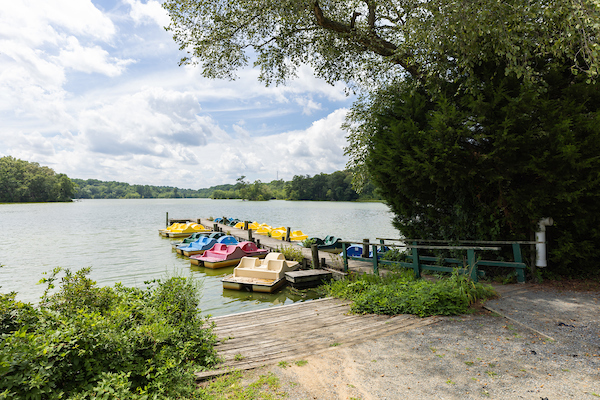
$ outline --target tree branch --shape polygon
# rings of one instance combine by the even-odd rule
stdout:
[[[401,66],[414,77],[421,80],[423,77],[420,71],[420,67],[417,63],[409,63],[410,53],[406,52],[398,52],[398,47],[394,44],[378,36],[375,31],[375,6],[373,2],[368,2],[369,6],[369,13],[368,20],[371,27],[372,28],[368,34],[360,34],[351,26],[327,18],[320,7],[318,0],[313,1],[313,12],[315,16],[317,25],[325,29],[344,34],[352,40],[362,45],[367,49],[377,54],[387,58],[394,63]]]

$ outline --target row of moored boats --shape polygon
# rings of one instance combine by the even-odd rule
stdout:
[[[285,273],[296,270],[300,264],[296,261],[286,260],[283,254],[258,248],[255,243],[248,241],[239,242],[235,237],[221,232],[213,232],[200,224],[188,223],[176,223],[158,232],[163,236],[174,238],[186,236],[183,240],[172,244],[176,252],[189,258],[192,264],[214,269],[236,265],[232,274],[222,279],[224,289],[246,290],[272,293],[278,289],[286,283]]]

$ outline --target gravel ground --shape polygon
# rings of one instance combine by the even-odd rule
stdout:
[[[494,313],[441,318],[436,324],[350,346],[341,345],[323,353],[305,358],[306,364],[296,365],[297,360],[290,360],[287,367],[274,365],[247,372],[248,380],[269,372],[278,376],[289,400],[306,399],[487,399],[525,399],[546,400],[569,399],[600,399],[600,292],[579,292],[551,290],[528,285],[485,304],[510,318],[505,318]]]

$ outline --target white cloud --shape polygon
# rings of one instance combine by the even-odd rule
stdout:
[[[79,117],[79,130],[83,135],[90,151],[107,155],[146,154],[162,157],[169,157],[190,162],[196,162],[194,157],[187,153],[183,148],[205,145],[207,138],[217,126],[209,118],[196,116],[201,110],[195,95],[188,92],[178,92],[155,87],[148,87],[136,93],[124,95],[111,102],[95,109],[85,109]]]
[[[303,112],[301,112],[305,115],[311,115],[314,111],[322,109],[321,104],[315,102],[312,98],[308,97],[299,97],[295,99],[296,103],[302,106],[303,108]]]
[[[167,12],[158,1],[150,0],[145,3],[139,0],[123,0],[132,7],[129,14],[136,24],[143,23],[153,22],[162,27],[169,25],[170,19]]]
[[[200,77],[200,68],[176,67],[179,56],[176,45],[160,26],[167,24],[166,13],[155,0],[105,0],[94,2],[86,0],[15,1],[0,14],[0,115],[3,125],[0,135],[0,156],[8,155],[49,166],[74,178],[92,178],[136,183],[197,188],[231,182],[241,175],[265,181],[274,180],[278,171],[281,178],[290,179],[297,174],[314,174],[334,171],[344,167],[345,133],[339,128],[347,110],[338,108],[349,104],[342,85],[331,86],[315,78],[310,67],[299,67],[297,79],[278,87],[264,87],[257,79],[258,71],[248,68],[241,71],[236,82],[210,80]]]
[[[61,65],[66,68],[70,68],[87,73],[99,73],[110,77],[114,77],[120,75],[124,72],[126,66],[134,62],[134,60],[128,59],[120,59],[110,56],[108,52],[97,45],[86,47],[81,46],[77,38],[70,36],[65,41],[64,47],[60,49],[59,55],[52,58],[56,65]]]
[[[209,172],[205,186],[215,185],[227,182],[232,182],[238,177],[245,174],[250,181],[259,179],[265,182],[274,180],[278,172],[279,177],[290,181],[294,175],[313,175],[323,172],[330,173],[344,168],[347,160],[343,149],[346,145],[345,132],[341,128],[347,109],[338,109],[324,118],[314,122],[308,129],[300,131],[292,131],[266,137],[251,138],[229,142],[226,146],[210,142],[202,152],[214,155],[222,154],[219,161],[212,165],[204,166]]]

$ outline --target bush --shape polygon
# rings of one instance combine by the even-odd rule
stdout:
[[[113,287],[100,288],[86,276],[90,271],[88,267],[75,273],[65,270],[56,294],[49,295],[60,269],[56,269],[50,277],[43,280],[48,286],[38,308],[14,301],[14,293],[0,297],[0,340],[0,398],[55,399],[120,398],[170,398],[188,394],[195,389],[193,370],[212,366],[217,360],[214,346],[216,339],[211,326],[199,313],[199,288],[193,280],[174,276],[164,281],[155,280],[145,289],[128,288],[118,284]]]
[[[302,262],[304,258],[301,249],[293,246],[282,246],[284,245],[276,247],[276,251],[282,253],[286,259],[286,260],[291,261],[295,261]]]
[[[301,242],[302,247],[309,248],[311,248],[312,245],[316,243],[316,239],[314,238],[307,238]]]
[[[455,273],[451,277],[432,282],[422,279],[415,279],[412,271],[407,270],[397,274],[389,274],[384,277],[364,274],[358,276],[352,275],[349,279],[331,282],[324,287],[329,295],[354,301],[351,307],[352,312],[364,314],[368,313],[392,315],[403,314],[413,314],[421,317],[433,315],[453,315],[465,313],[470,305],[478,300],[494,296],[495,292],[490,286],[472,282],[465,276],[461,276]]]

